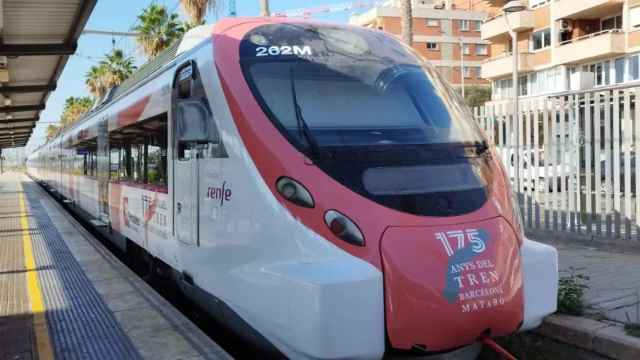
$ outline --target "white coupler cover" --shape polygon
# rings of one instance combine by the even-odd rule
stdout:
[[[539,326],[545,317],[557,311],[558,274],[558,256],[557,251],[554,247],[530,240],[525,238],[521,251],[523,266],[524,296],[524,322],[521,331],[531,330]]]

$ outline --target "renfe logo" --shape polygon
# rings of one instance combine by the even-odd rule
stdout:
[[[223,206],[225,202],[230,202],[232,194],[232,190],[226,187],[226,182],[223,182],[221,187],[208,187],[207,194],[207,198],[214,200],[219,200],[220,206]]]

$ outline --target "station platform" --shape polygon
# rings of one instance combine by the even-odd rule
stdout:
[[[232,359],[228,354],[178,311],[124,265],[94,237],[83,228],[37,184],[23,174],[3,172],[0,176],[0,360],[43,359]]]

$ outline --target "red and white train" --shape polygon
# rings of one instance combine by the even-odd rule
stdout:
[[[82,120],[29,156],[28,173],[56,191],[74,208],[125,250],[138,252],[171,269],[184,292],[213,315],[269,350],[291,358],[379,358],[391,350],[443,352],[473,344],[483,337],[505,335],[535,327],[556,308],[557,278],[557,252],[551,247],[525,239],[513,195],[500,160],[458,96],[431,66],[392,36],[365,28],[287,19],[226,19],[211,27],[198,27],[187,34],[172,59],[97,106]]]

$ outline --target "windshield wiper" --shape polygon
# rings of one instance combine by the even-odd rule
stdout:
[[[302,110],[297,98],[297,94],[294,77],[294,72],[293,67],[290,67],[290,81],[292,97],[296,118],[299,136],[304,137],[308,145],[310,152],[309,157],[317,159],[320,153],[319,146],[306,122],[302,113]]]
[[[480,142],[476,142],[475,146],[478,153],[478,154],[482,154],[488,151],[490,149],[486,140],[484,140]]]
[[[482,155],[486,153],[489,149],[489,148],[488,144],[486,140],[482,140],[484,141],[477,141],[473,143],[474,148],[475,148],[477,156],[478,155]]]

